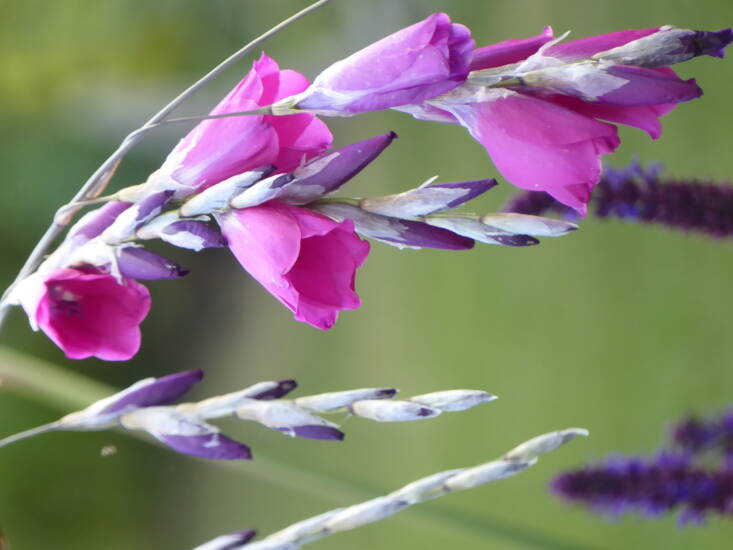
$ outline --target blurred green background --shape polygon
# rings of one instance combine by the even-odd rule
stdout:
[[[655,228],[590,219],[579,232],[526,250],[481,246],[470,252],[400,251],[377,243],[357,278],[362,310],[346,313],[328,334],[291,320],[291,314],[248,277],[226,251],[164,251],[193,271],[184,281],[151,283],[155,307],[143,325],[144,343],[138,357],[126,364],[69,361],[41,334],[32,333],[21,311],[13,311],[1,344],[119,388],[145,376],[201,367],[208,374],[191,398],[225,393],[260,380],[296,378],[301,394],[379,385],[399,387],[405,395],[452,388],[481,388],[501,396],[494,404],[420,423],[385,425],[343,418],[347,439],[341,444],[290,439],[257,426],[234,421],[220,423],[228,432],[253,446],[254,462],[223,465],[183,456],[115,432],[52,434],[0,450],[0,527],[13,550],[186,549],[227,531],[256,526],[263,535],[314,514],[384,493],[426,474],[489,460],[537,433],[577,425],[590,429],[592,435],[554,453],[519,477],[412,509],[392,519],[313,544],[316,549],[400,548],[527,549],[728,548],[733,531],[729,521],[714,519],[702,528],[678,529],[673,518],[650,522],[631,516],[612,523],[553,499],[546,484],[554,473],[613,453],[649,453],[659,445],[669,421],[687,412],[717,410],[733,402],[731,323],[733,245]],[[282,0],[159,0],[155,2],[7,0],[0,2],[0,208],[2,239],[0,286],[7,286],[52,215],[129,132],[221,59],[306,3]],[[547,24],[574,37],[665,24],[711,30],[733,23],[733,3],[716,0],[690,2],[645,1],[334,0],[330,5],[267,42],[265,50],[282,64],[312,77],[329,63],[380,37],[440,10],[471,26],[478,45],[536,34]],[[393,129],[401,138],[347,188],[355,196],[405,190],[438,173],[444,182],[498,175],[483,150],[460,128],[419,122],[399,113],[383,112],[330,122],[338,146]],[[643,161],[662,161],[671,175],[730,180],[733,64],[705,57],[678,67],[682,77],[696,77],[706,96],[680,108],[665,119],[665,135],[656,144],[637,130],[622,129],[623,146],[605,162],[623,166],[636,154]],[[0,387],[0,436],[52,420],[69,411],[70,403],[38,397],[6,379]],[[159,165],[185,128],[178,127],[154,133],[129,155],[114,181],[116,186],[138,183]],[[249,60],[200,93],[180,114],[203,114],[247,71]],[[482,198],[476,209],[497,210],[515,190],[505,183]],[[102,457],[101,448],[112,445],[118,452]]]

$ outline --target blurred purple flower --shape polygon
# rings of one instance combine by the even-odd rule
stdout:
[[[721,238],[733,238],[733,188],[730,184],[704,182],[693,179],[681,179],[661,176],[661,166],[652,164],[646,167],[635,162],[621,170],[607,167],[591,198],[594,214],[600,218],[618,218],[622,220],[664,225],[669,228]],[[574,213],[544,192],[526,192],[515,197],[504,207],[503,211],[537,215],[541,215],[554,212],[566,218],[574,219]]]
[[[680,511],[680,523],[700,522],[710,514],[729,516],[733,513],[733,470],[708,471],[694,466],[686,455],[662,453],[654,457],[620,457],[609,459],[606,463],[560,474],[551,481],[551,488],[557,496],[574,503],[586,505],[592,510],[614,516],[628,512],[636,512],[653,518],[669,512]]]

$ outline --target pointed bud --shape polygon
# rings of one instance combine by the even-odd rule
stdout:
[[[119,249],[117,253],[117,263],[121,276],[131,278],[137,280],[151,280],[174,279],[182,277],[188,274],[188,270],[182,268],[173,262],[157,254],[136,246],[127,246]]]
[[[341,512],[344,509],[335,509],[302,521],[289,526],[284,529],[269,536],[265,540],[274,543],[280,541],[284,542],[291,541],[312,541],[327,533],[326,528],[326,522],[334,516]]]
[[[127,240],[135,234],[136,229],[140,227],[160,214],[165,206],[173,195],[173,191],[162,191],[150,195],[139,202],[126,209],[118,215],[114,222],[102,232],[101,237],[106,244],[115,245]]]
[[[698,56],[705,55],[722,58],[724,54],[724,50],[733,40],[733,33],[730,28],[712,32],[697,31],[666,26],[658,29],[658,31],[615,48],[597,53],[592,58],[623,65],[632,65],[653,68],[662,67],[683,62]]]
[[[287,401],[264,401],[252,400],[235,409],[236,416],[242,419],[255,421],[268,427],[282,432],[288,435],[314,439],[335,440],[343,439],[343,434],[336,429],[337,425],[322,418],[308,413],[297,407],[294,403]]]
[[[296,398],[294,401],[297,406],[312,412],[334,412],[348,407],[356,401],[378,399],[392,399],[398,390],[390,388],[369,388],[346,391],[326,393]]]
[[[294,179],[293,174],[279,174],[261,180],[252,186],[246,189],[232,198],[229,202],[229,207],[233,209],[241,209],[256,206],[278,197],[281,192],[281,188],[286,185]]]
[[[541,455],[553,451],[562,445],[568,442],[577,436],[589,436],[588,430],[580,428],[570,428],[563,430],[557,431],[541,435],[519,445],[504,455],[504,460],[527,461],[532,460]]]
[[[181,217],[192,217],[229,209],[229,202],[243,191],[270,174],[276,169],[272,164],[258,169],[236,175],[208,188],[187,200],[180,208]]]
[[[134,410],[121,416],[120,421],[121,425],[127,429],[133,429],[146,431],[171,448],[181,453],[203,458],[227,460],[250,459],[251,453],[248,447],[221,434],[216,427],[173,407],[147,407]]]
[[[445,485],[450,491],[471,489],[479,486],[485,484],[507,478],[517,474],[536,463],[536,459],[524,462],[501,460],[493,461],[464,471],[451,478],[445,482]]]
[[[480,219],[472,217],[446,216],[428,216],[424,218],[427,223],[433,226],[439,227],[486,244],[497,244],[507,246],[526,246],[539,244],[538,240],[528,235],[510,233],[482,223]]]
[[[58,422],[63,429],[76,430],[104,429],[116,424],[121,415],[139,408],[168,404],[178,399],[203,378],[203,371],[197,369],[182,372],[158,378],[149,378],[141,380],[126,389],[94,403],[85,409],[65,416]]]
[[[366,211],[378,214],[400,218],[410,218],[422,216],[454,208],[476,197],[497,185],[496,180],[492,179],[472,181],[440,184],[430,184],[398,194],[381,197],[377,197],[362,199],[359,203],[360,208]]]
[[[482,391],[474,390],[450,390],[430,393],[412,397],[408,400],[410,401],[446,412],[454,412],[466,410],[480,404],[495,400],[497,397]]]
[[[234,414],[236,409],[249,403],[253,400],[262,400],[277,399],[286,394],[298,385],[292,380],[261,382],[239,391],[217,396],[198,402],[179,405],[178,409],[188,414],[194,415],[199,418],[206,419],[218,418]]]
[[[197,221],[191,219],[181,220],[177,212],[170,211],[159,216],[144,226],[138,229],[136,236],[140,239],[146,240],[158,238],[175,246],[198,251],[204,248],[220,248],[226,246],[226,241],[220,232],[202,221],[209,220],[205,217],[196,218]]]
[[[364,525],[378,521],[396,514],[410,505],[409,503],[404,501],[394,500],[388,497],[379,497],[344,509],[330,518],[326,523],[326,528],[332,532],[337,532],[349,530]]]
[[[578,229],[577,224],[565,221],[542,217],[522,214],[508,213],[493,213],[484,215],[480,219],[483,224],[493,227],[501,231],[511,233],[528,235],[538,237],[555,237],[562,236],[570,232]]]
[[[438,473],[416,481],[405,486],[389,495],[390,498],[407,502],[411,504],[436,498],[448,492],[445,482],[459,473],[463,472],[463,469],[455,469]]]
[[[421,222],[399,219],[366,212],[358,207],[344,203],[329,202],[321,204],[312,204],[311,209],[320,212],[337,221],[351,219],[354,223],[356,232],[366,237],[380,240],[397,247],[430,248],[453,250],[471,249],[475,241],[446,230]]]
[[[380,422],[401,422],[406,421],[421,420],[434,417],[439,415],[441,411],[436,409],[415,403],[404,401],[362,400],[352,404],[349,409],[353,415]]]

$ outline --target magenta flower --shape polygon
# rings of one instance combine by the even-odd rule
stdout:
[[[18,291],[21,303],[34,327],[42,330],[61,348],[69,359],[81,359],[93,356],[110,361],[122,361],[130,359],[139,349],[141,336],[139,326],[146,316],[150,307],[150,297],[147,289],[132,279],[124,278],[120,284],[112,275],[93,268],[64,268],[45,274],[35,274],[24,281]]]
[[[436,96],[446,93],[464,82],[468,74],[470,58],[474,45],[469,29],[462,25],[453,23],[445,13],[436,13],[418,23],[394,33],[334,64],[321,73],[305,91],[290,100],[281,103],[285,106],[335,116],[347,116],[361,112],[385,109],[402,105],[419,103]]]
[[[355,273],[369,254],[369,244],[358,237],[350,220],[339,223],[312,211],[274,201],[257,206],[219,215],[219,223],[233,253],[244,268],[273,295],[294,312],[296,320],[306,322],[322,330],[330,329],[336,321],[340,310],[355,309],[360,306],[360,300],[354,289]]]
[[[584,215],[591,191],[601,176],[601,155],[613,152],[620,142],[613,122],[638,127],[655,139],[662,133],[658,118],[671,111],[676,104],[699,97],[702,92],[693,79],[684,81],[666,66],[701,55],[721,56],[732,38],[730,29],[711,33],[662,27],[649,29],[623,31],[560,44],[554,42],[550,27],[534,38],[504,42],[476,50],[470,65],[472,72],[466,84],[441,97],[400,109],[422,119],[460,123],[484,146],[499,170],[511,183],[525,189],[546,192],[557,200]]]
[[[181,184],[199,189],[206,188],[232,176],[270,164],[275,165],[280,172],[292,171],[305,159],[309,159],[330,147],[333,138],[326,125],[311,114],[304,113],[282,117],[257,115],[205,120],[196,126],[172,151],[160,170]],[[246,111],[269,105],[280,99],[300,92],[308,87],[308,80],[301,74],[291,70],[280,70],[276,62],[263,53],[260,59],[254,62],[252,69],[238,85],[212,110],[211,114]]]

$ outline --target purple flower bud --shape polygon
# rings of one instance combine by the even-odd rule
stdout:
[[[203,370],[197,369],[165,376],[157,379],[153,378],[143,380],[125,390],[105,400],[105,406],[96,412],[100,415],[125,412],[135,408],[162,405],[174,402],[189,391],[191,387],[201,381],[203,374]],[[98,406],[100,402],[92,406]]]
[[[350,204],[333,202],[313,205],[312,209],[322,213],[337,221],[349,219],[353,221],[356,232],[366,237],[377,239],[399,247],[431,248],[453,250],[462,250],[472,248],[474,244],[473,240],[443,229],[420,222],[389,217],[370,213]]]
[[[480,195],[497,185],[496,180],[492,179],[440,184],[430,184],[398,194],[381,197],[362,199],[359,203],[360,208],[373,213],[400,218],[410,218],[422,216],[454,208]]]
[[[117,264],[122,276],[137,280],[150,280],[173,279],[182,277],[188,274],[188,270],[182,268],[173,262],[159,255],[139,247],[130,246],[122,248],[118,253]]]
[[[173,191],[161,191],[150,195],[120,213],[115,220],[101,235],[105,243],[110,244],[118,244],[130,238],[136,232],[134,231],[160,214],[165,206],[173,195]]]
[[[437,13],[416,24],[401,30],[332,65],[320,74],[309,88],[300,94],[273,105],[276,114],[280,105],[286,109],[291,107],[334,116],[347,116],[361,112],[384,109],[407,104],[415,104],[448,92],[465,81],[474,44],[469,31],[465,26],[453,23],[445,13]]]
[[[176,451],[190,455],[205,458],[228,460],[243,459],[251,459],[251,453],[248,447],[219,433],[218,428],[205,422],[196,416],[172,407],[146,407],[136,409],[120,416],[120,422],[124,428],[142,430],[147,432]]]
[[[98,236],[114,222],[120,214],[132,206],[132,203],[115,201],[106,204],[98,209],[88,213],[77,222],[69,232],[69,238],[71,239],[79,237],[86,241]]]
[[[198,251],[205,248],[222,248],[227,246],[227,242],[223,235],[215,228],[203,222],[187,220],[182,220],[170,224],[165,227],[160,234],[161,239],[173,245]]]
[[[450,231],[478,241],[487,244],[497,244],[507,246],[526,246],[540,244],[537,239],[528,235],[516,234],[506,232],[486,224],[479,219],[472,217],[449,216],[426,217],[426,222],[431,225],[443,228]]]

